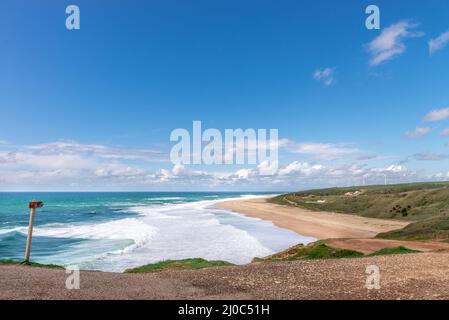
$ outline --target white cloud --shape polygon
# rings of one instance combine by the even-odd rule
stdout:
[[[312,155],[319,159],[326,160],[330,160],[340,158],[343,156],[350,154],[358,153],[362,151],[361,149],[350,147],[346,144],[319,143],[309,142],[304,143],[292,143],[290,147],[290,151],[295,153]]]
[[[277,161],[271,161],[265,160],[257,166],[258,172],[259,170],[260,175],[264,176],[265,175],[270,176],[278,170],[278,167],[279,165]]]
[[[388,172],[399,173],[408,171],[408,170],[405,166],[399,165],[391,165],[384,170],[386,172]]]
[[[424,116],[423,121],[428,122],[432,122],[445,120],[445,119],[449,118],[449,106],[448,108],[438,109],[434,110],[430,112],[426,115]]]
[[[126,149],[113,148],[101,145],[81,144],[71,141],[59,141],[46,144],[30,145],[25,146],[3,147],[4,151],[0,150],[0,180],[2,180],[3,188],[18,185],[36,185],[41,184],[45,185],[54,184],[65,187],[79,182],[80,187],[97,183],[104,185],[104,179],[129,180],[143,180],[149,173],[138,166],[126,164],[128,162],[146,164],[150,162],[161,162],[165,158],[162,154],[148,150]]]
[[[18,161],[15,152],[0,152],[0,164],[4,164],[15,163]]]
[[[418,153],[414,155],[414,157],[416,160],[423,161],[437,161],[444,160],[448,158],[448,155],[431,153],[429,152],[421,152],[423,153]]]
[[[424,136],[428,134],[430,132],[430,128],[424,128],[418,127],[413,131],[409,131],[405,132],[405,134],[408,138],[413,139],[419,138]]]
[[[66,154],[62,153],[58,154],[37,154],[21,151],[11,151],[13,152],[0,153],[0,165],[8,165],[9,167],[14,166],[41,169],[56,169],[60,168],[81,169],[89,168],[95,164],[96,160],[92,158],[88,158],[81,155],[73,154]]]
[[[102,167],[95,170],[95,175],[99,177],[105,178],[118,177],[140,177],[145,175],[146,171],[140,168],[137,168],[129,166],[125,166],[118,164],[108,164],[110,165],[102,166]]]
[[[247,179],[252,175],[253,171],[250,169],[240,169],[234,174],[240,179]]]
[[[334,78],[335,68],[325,68],[321,69],[317,69],[313,74],[313,78],[318,81],[322,83],[326,86],[329,86],[333,84],[335,80]]]
[[[374,154],[366,154],[368,155],[363,155],[356,157],[356,160],[361,161],[365,161],[369,160],[376,159],[378,156]]]
[[[273,139],[268,135],[267,140],[263,141],[266,143],[261,143],[262,141],[255,139],[237,139],[231,142],[227,141],[224,145],[224,149],[223,160],[225,163],[232,162],[236,155],[237,154],[242,154],[249,158],[257,159],[258,154],[261,152],[267,154],[270,152],[278,152],[281,148],[285,148],[289,143],[289,139],[278,139],[277,141]]]
[[[36,155],[46,155],[69,154],[80,154],[94,156],[107,159],[139,160],[144,161],[153,161],[157,162],[162,161],[168,161],[165,155],[159,152],[143,149],[112,148],[107,146],[95,144],[81,144],[74,141],[59,141],[50,143],[25,146],[24,150],[31,152]]]
[[[436,38],[432,39],[428,42],[429,49],[429,53],[432,54],[433,54],[437,51],[443,49],[449,42],[449,31],[442,33],[441,35]]]
[[[364,166],[352,165],[345,165],[333,167],[328,167],[321,164],[295,161],[287,165],[280,168],[276,174],[266,177],[263,173],[263,165],[251,169],[249,168],[240,169],[234,172],[219,174],[209,173],[198,171],[190,171],[187,174],[184,167],[180,171],[174,167],[171,171],[164,169],[152,176],[152,182],[164,183],[176,181],[176,183],[194,185],[200,183],[205,183],[209,186],[213,185],[218,186],[235,186],[240,185],[265,186],[281,186],[290,188],[295,186],[304,185],[312,185],[316,183],[324,185],[345,183],[350,179],[356,184],[362,184],[363,178],[367,176],[374,183],[383,181],[386,174],[389,182],[389,183],[400,182],[408,178],[416,176],[416,172],[411,171],[403,165],[394,164],[383,168],[368,168]]]
[[[208,183],[213,183],[217,175],[198,170],[192,170],[182,164],[178,164],[173,166],[171,170],[162,169],[155,173],[147,176],[149,179],[147,182],[159,184],[160,183],[168,183],[185,184]]]
[[[418,26],[418,24],[410,21],[400,21],[384,29],[378,37],[377,37],[366,46],[369,53],[371,54],[370,65],[375,66],[379,65],[400,55],[405,52],[406,48],[404,41],[407,38],[418,37],[423,35],[423,32],[411,31]]]
[[[13,151],[0,151],[0,190],[10,190],[17,188],[25,188],[29,190],[171,190],[239,190],[280,190],[353,184],[361,184],[365,175],[369,175],[369,183],[381,183],[387,174],[389,183],[407,181],[416,177],[416,173],[401,165],[396,164],[382,168],[369,167],[365,164],[338,164],[334,162],[318,163],[310,161],[294,161],[280,165],[278,170],[273,171],[269,162],[263,162],[256,166],[238,167],[229,172],[203,171],[195,166],[176,165],[164,168],[149,170],[146,161],[138,162],[134,160],[130,161],[128,156],[118,159],[109,156],[111,148],[104,146],[83,145],[75,143],[75,146],[53,145],[49,148],[40,146],[29,146]],[[310,154],[319,159],[330,160],[360,151],[345,144],[303,143],[287,142],[285,147],[292,148],[300,154]],[[122,157],[123,152],[114,152]],[[75,154],[75,150],[83,151]],[[139,156],[139,150],[135,150]]]
[[[449,136],[449,128],[447,128],[443,130],[440,134],[442,136]]]
[[[286,166],[286,167],[279,170],[279,175],[282,176],[287,176],[292,174],[299,173],[308,176],[318,173],[324,170],[326,168],[322,165],[317,164],[313,165],[312,165],[306,162],[302,163],[297,161],[295,161]]]

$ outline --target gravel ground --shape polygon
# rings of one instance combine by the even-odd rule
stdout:
[[[81,272],[81,290],[69,290],[65,289],[66,274],[64,270],[35,268],[19,266],[0,266],[0,299],[449,299],[449,252],[424,253],[351,259],[303,261],[274,263],[262,263],[231,267],[206,269],[193,271],[167,271],[149,274],[124,274],[93,272]],[[366,290],[365,285],[367,274],[365,273],[367,265],[378,265],[381,275],[381,290]]]

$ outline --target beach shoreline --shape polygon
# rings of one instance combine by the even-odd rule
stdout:
[[[329,212],[321,212],[313,211],[297,207],[276,204],[266,201],[271,197],[255,197],[219,202],[215,206],[222,209],[229,210],[250,217],[270,221],[275,225],[295,232],[302,236],[311,237],[321,240],[326,239],[355,238],[374,238],[377,234],[403,228],[409,224],[409,222],[394,220],[372,218],[368,218],[354,215]]]

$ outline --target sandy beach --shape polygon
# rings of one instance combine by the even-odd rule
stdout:
[[[354,250],[365,254],[369,254],[384,248],[392,248],[402,246],[415,250],[423,252],[427,252],[443,250],[449,250],[449,243],[433,241],[404,241],[396,240],[374,239],[377,234],[403,228],[410,222],[362,217],[355,215],[313,211],[297,207],[274,204],[267,201],[268,197],[260,197],[258,198],[233,200],[219,203],[218,206],[224,209],[230,210],[252,217],[270,221],[277,226],[291,230],[301,235],[313,237],[324,242],[330,246],[343,249]]]
[[[301,235],[313,237],[317,239],[346,238],[371,238],[382,232],[385,232],[405,227],[409,223],[402,221],[368,218],[353,215],[325,212],[319,212],[307,210],[297,207],[280,205],[267,202],[268,197],[259,197],[259,198],[236,200],[219,203],[218,207],[240,213],[250,217],[258,218],[271,221],[279,227],[289,229]]]

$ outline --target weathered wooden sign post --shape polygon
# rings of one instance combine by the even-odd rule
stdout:
[[[41,201],[36,201],[34,200],[29,203],[30,215],[28,234],[26,245],[25,257],[24,262],[29,262],[30,253],[32,237],[33,228],[35,213],[36,208],[42,208],[45,204]]]

